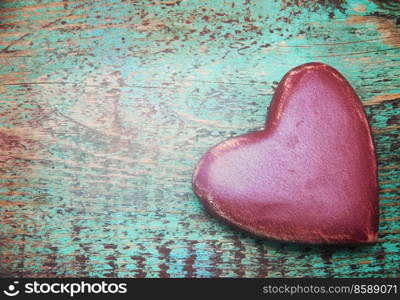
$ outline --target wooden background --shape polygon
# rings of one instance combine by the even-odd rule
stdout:
[[[1,0],[0,11],[0,268],[0,276],[205,277],[332,277],[400,277],[400,271],[400,158],[399,139],[400,117],[400,6],[398,1],[322,1],[278,0],[204,1],[200,0],[138,1],[106,0],[91,1]],[[321,246],[290,245],[256,239],[232,229],[206,214],[191,189],[191,175],[196,162],[207,149],[227,138],[262,127],[274,89],[281,78],[292,67],[309,61],[321,61],[338,69],[350,81],[362,100],[372,127],[377,150],[381,202],[379,242],[374,246],[341,248]]]

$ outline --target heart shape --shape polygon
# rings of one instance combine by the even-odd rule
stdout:
[[[378,229],[378,200],[377,169],[374,146],[369,126],[362,104],[352,87],[338,71],[322,63],[309,63],[297,67],[288,72],[279,83],[270,107],[265,129],[229,139],[210,149],[200,160],[193,174],[193,189],[210,213],[228,223],[257,236],[284,241],[318,244],[368,244],[376,242]]]

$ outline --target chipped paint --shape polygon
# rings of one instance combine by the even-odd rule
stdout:
[[[202,1],[49,1],[27,0],[23,1],[3,1],[0,5],[0,149],[0,251],[0,276],[51,277],[55,276],[138,277],[300,277],[394,277],[398,276],[399,253],[399,121],[399,31],[395,13],[379,3],[367,0],[335,1],[213,1],[207,5]],[[192,171],[200,156],[212,146],[230,137],[263,127],[268,106],[278,82],[290,68],[311,61],[321,61],[331,65],[344,74],[362,99],[373,130],[378,159],[381,203],[382,207],[379,242],[376,246],[335,249],[285,244],[259,240],[237,231],[209,217],[194,195],[191,186]]]

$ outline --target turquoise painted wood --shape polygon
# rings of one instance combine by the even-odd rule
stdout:
[[[0,276],[198,277],[399,277],[400,273],[400,170],[399,166],[400,90],[400,7],[397,1],[258,1],[197,1],[193,0],[145,1],[100,0],[93,1],[2,0],[0,7]],[[284,73],[295,66],[309,61],[319,61],[332,65],[345,75],[362,99],[373,130],[378,159],[381,209],[379,243],[366,247],[335,247],[292,245],[256,239],[218,222],[204,211],[191,189],[191,175],[196,162],[209,147],[227,138],[262,127],[274,89]]]

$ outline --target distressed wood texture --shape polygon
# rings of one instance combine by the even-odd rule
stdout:
[[[399,277],[400,251],[400,172],[399,168],[400,86],[400,7],[397,1],[244,1],[138,1],[104,0],[94,1],[2,0],[0,11],[0,92],[1,96],[0,117],[0,272],[1,276],[202,277]],[[262,127],[274,89],[285,72],[297,65],[312,61],[320,61],[332,65],[345,75],[362,99],[373,130],[379,165],[380,202],[380,240],[375,246],[353,247],[338,247],[291,245],[256,239],[230,228],[206,214],[191,188],[191,175],[196,162],[209,147],[227,138]]]

